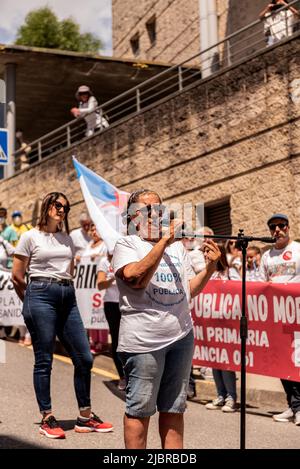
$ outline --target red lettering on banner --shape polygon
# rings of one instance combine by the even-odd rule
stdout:
[[[274,284],[259,282],[247,282],[246,312],[248,319],[248,334],[246,352],[247,371],[258,374],[300,381],[300,290],[298,284]],[[205,288],[193,301],[192,315],[194,322],[195,346],[193,362],[196,365],[217,367],[220,369],[238,371],[240,366],[240,342],[241,290],[241,282],[213,280],[207,284]]]
[[[100,293],[95,293],[93,296],[93,302],[92,304],[93,308],[98,308],[102,306],[102,294]]]

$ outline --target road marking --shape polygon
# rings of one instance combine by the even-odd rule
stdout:
[[[119,380],[119,376],[117,374],[109,372],[103,369],[95,367],[93,367],[91,371],[96,374],[106,377],[116,380]],[[58,360],[67,364],[71,364],[72,366],[72,362],[70,358],[63,356],[55,354],[53,354],[53,357]],[[32,349],[34,348],[31,346],[28,346],[25,348],[33,350]],[[22,346],[24,346],[21,344],[17,344]]]
[[[91,371],[96,374],[106,377],[116,380],[120,379],[119,378],[119,376],[115,374],[99,368],[95,367],[93,367]],[[72,363],[71,359],[67,357],[54,354],[53,357],[58,360],[65,363],[69,364],[73,364]]]

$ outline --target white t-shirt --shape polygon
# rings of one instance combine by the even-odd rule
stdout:
[[[284,249],[278,249],[272,248],[264,253],[261,260],[260,268],[260,272],[262,280],[277,283],[300,283],[300,243],[293,241]]]
[[[51,277],[62,279],[72,279],[71,272],[71,263],[75,254],[73,242],[70,236],[63,232],[49,233],[33,228],[33,229],[22,234],[15,251],[15,254],[27,257],[29,258],[28,272],[30,277],[40,276]]]
[[[197,247],[193,249],[188,251],[188,253],[192,266],[193,269],[195,273],[199,273],[200,272],[206,268],[206,264],[204,255],[202,251]]]
[[[210,280],[241,280],[241,278],[235,268],[229,267],[231,268],[228,268],[224,271],[216,271],[211,275]]]
[[[91,237],[81,228],[80,228],[73,230],[70,234],[70,235],[73,241],[75,249],[75,254],[82,254],[82,253],[87,247],[91,240]]]
[[[293,25],[295,20],[294,14],[288,9],[277,13],[269,14],[265,15],[264,24],[264,28],[265,34],[270,33],[272,37],[278,41],[292,34],[293,32]]]
[[[87,246],[82,253],[81,252],[82,257],[87,257],[92,256],[98,258],[94,260],[99,260],[99,258],[100,258],[107,255],[107,249],[105,244],[103,241],[98,245],[94,247],[93,246],[94,241],[90,241]]]
[[[115,277],[114,272],[112,266],[107,257],[102,257],[100,260],[98,265],[97,272],[104,272],[106,275],[107,280],[109,280]],[[110,286],[110,287],[106,289],[104,297],[104,302],[112,302],[119,303],[119,292],[116,281],[115,279]]]
[[[117,283],[120,293],[120,308],[122,313],[120,326],[118,351],[138,353],[153,351],[163,348],[187,335],[192,328],[192,321],[189,308],[190,294],[189,280],[195,276],[189,259],[183,244],[179,241],[167,247],[158,267],[151,280],[145,289],[133,289],[117,276]],[[140,261],[151,251],[155,244],[144,240],[134,234],[120,239],[115,246],[112,264],[115,272],[127,264]]]
[[[264,281],[264,278],[262,277],[260,268],[255,266],[255,267],[251,269],[247,268],[246,271],[246,280],[249,281],[254,281],[259,282]]]

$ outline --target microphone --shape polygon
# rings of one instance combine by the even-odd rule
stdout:
[[[162,218],[161,225],[164,227],[169,227],[171,222],[175,219],[177,218],[177,214],[174,210],[170,210],[167,217]],[[186,236],[184,231],[186,230],[186,225],[183,221],[181,229],[182,230],[181,237],[181,238],[185,238]]]
[[[261,237],[260,240],[261,242],[268,243],[276,243],[276,238],[266,237]]]

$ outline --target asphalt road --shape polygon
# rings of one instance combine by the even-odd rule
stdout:
[[[65,440],[52,440],[39,435],[38,428],[40,419],[32,384],[33,353],[31,349],[22,347],[15,343],[6,342],[6,363],[0,363],[0,448],[29,448],[86,449],[124,449],[122,422],[124,410],[124,393],[117,391],[114,373],[96,367],[92,380],[92,394],[93,410],[104,420],[111,421],[114,425],[114,432],[103,434],[80,434],[73,432],[74,422],[77,416],[77,407],[73,387],[73,366],[64,358],[54,360],[52,376],[52,395],[53,409],[67,436]],[[204,402],[188,402],[185,417],[185,449],[204,449],[239,449],[239,412],[232,414],[225,414],[220,411],[210,411],[205,409]],[[247,425],[246,430],[247,448],[268,449],[300,449],[300,428],[291,423],[274,423],[271,414],[284,409],[249,407],[247,414]],[[157,415],[151,418],[148,442],[148,447],[153,449],[161,447],[157,430]]]

